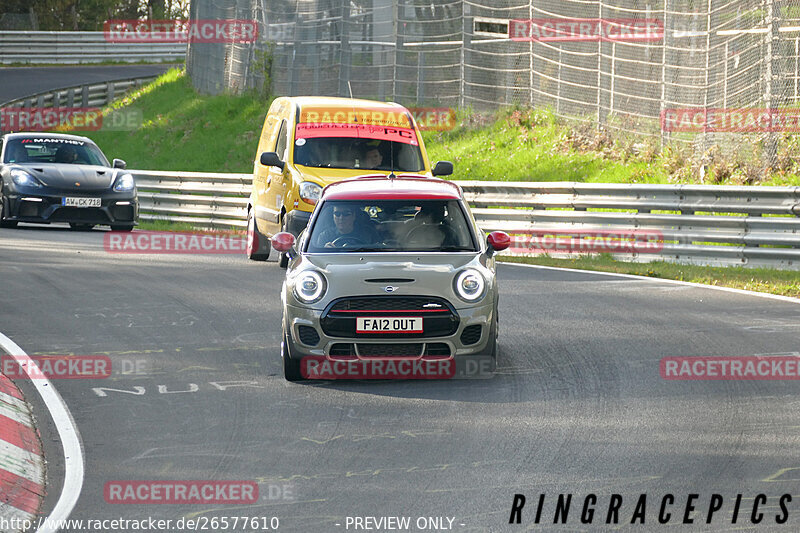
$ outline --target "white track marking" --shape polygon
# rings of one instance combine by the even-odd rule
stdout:
[[[84,455],[79,432],[74,420],[66,404],[63,399],[47,378],[38,378],[31,380],[49,411],[57,430],[64,454],[64,482],[62,490],[57,502],[51,513],[43,523],[57,523],[68,518],[76,504],[82,489],[84,478]],[[4,334],[0,333],[0,348],[13,357],[22,368],[35,364],[31,358],[15,343]],[[39,529],[37,533],[55,533],[59,529],[45,525]]]
[[[644,280],[656,283],[662,283],[675,284],[715,290],[772,299],[796,304],[800,304],[800,299],[792,297],[726,287],[716,286],[698,283],[636,275],[566,268],[544,266],[512,262],[501,262],[502,264],[516,266],[548,270],[563,271],[587,274],[592,274],[621,277],[637,280]]]

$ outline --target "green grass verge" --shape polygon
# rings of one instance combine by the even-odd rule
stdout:
[[[800,298],[800,272],[764,268],[724,267],[710,267],[670,263],[658,261],[647,263],[631,263],[616,261],[608,254],[601,254],[596,256],[582,256],[572,259],[554,258],[546,255],[525,257],[500,256],[500,260],[505,261],[554,267],[618,273],[684,281],[767,293]]]
[[[175,68],[148,84],[117,101],[104,111],[104,115],[131,110],[142,113],[142,123],[130,131],[101,131],[87,133],[109,157],[125,159],[129,168],[185,171],[226,172],[251,172],[259,134],[270,103],[252,95],[234,96],[229,95],[203,96],[194,91],[186,75]]]
[[[800,135],[783,139],[779,161],[781,169],[766,176],[760,175],[744,156],[759,152],[756,146],[724,157],[718,150],[710,150],[701,162],[692,160],[689,153],[677,147],[659,152],[652,137],[636,136],[598,132],[589,124],[559,119],[547,110],[508,109],[491,118],[467,111],[458,113],[459,126],[449,132],[425,131],[423,136],[431,160],[450,160],[455,162],[455,180],[560,181],[619,183],[691,183],[800,185]],[[207,96],[196,94],[185,74],[173,69],[152,83],[114,103],[106,112],[117,112],[124,108],[142,111],[143,123],[131,131],[99,131],[88,133],[111,157],[125,158],[130,168],[171,170],[250,173],[262,124],[271,100],[251,94]],[[706,178],[700,179],[699,166],[702,162],[707,168]]]

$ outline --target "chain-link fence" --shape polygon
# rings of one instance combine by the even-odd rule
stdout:
[[[791,129],[791,120],[765,128],[763,113],[747,112],[738,118],[719,114],[731,124],[714,124],[708,110],[766,110],[800,105],[800,0],[381,0],[193,0],[193,18],[251,18],[260,24],[259,42],[251,44],[199,44],[190,46],[187,65],[196,87],[209,92],[269,86],[273,95],[349,95],[421,106],[443,106],[489,110],[503,106],[520,105],[549,108],[558,116],[576,119],[609,132],[628,133],[662,146],[669,141],[691,141],[702,148],[742,138],[742,131],[756,133],[773,157],[777,131]]]

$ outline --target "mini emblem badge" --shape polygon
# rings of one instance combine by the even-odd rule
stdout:
[[[399,287],[391,286],[385,286],[383,290],[388,293],[390,293],[395,292],[398,288]]]

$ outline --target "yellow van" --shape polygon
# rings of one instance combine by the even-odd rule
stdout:
[[[267,260],[271,250],[269,238],[283,230],[297,236],[305,227],[323,188],[330,183],[367,174],[411,173],[432,176],[451,175],[453,170],[452,162],[439,161],[432,169],[419,130],[410,112],[400,104],[334,97],[281,97],[273,101],[264,123],[254,163],[253,186],[248,205],[248,235],[247,256],[253,260]],[[284,268],[288,260],[284,253],[279,260]]]

